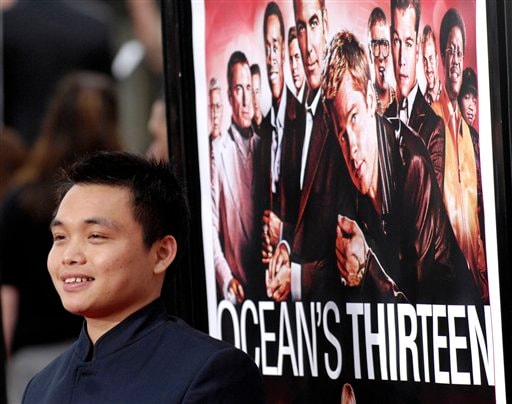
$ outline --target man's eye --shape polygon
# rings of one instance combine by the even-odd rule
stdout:
[[[62,240],[65,239],[65,236],[61,234],[54,234],[52,238],[54,243]]]
[[[297,24],[296,29],[297,27],[297,32],[301,34],[303,34],[305,30],[305,28],[304,24]]]
[[[107,238],[103,235],[98,233],[91,233],[89,237],[89,239],[98,240]]]
[[[346,140],[346,131],[343,129],[341,129],[338,133],[338,140],[340,143],[344,143]]]

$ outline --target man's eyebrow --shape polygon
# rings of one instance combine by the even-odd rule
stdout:
[[[95,224],[107,227],[113,229],[119,229],[121,228],[120,224],[116,221],[103,217],[92,217],[82,221],[86,224],[93,225]],[[63,225],[63,222],[57,218],[54,218],[51,222],[50,224],[50,228],[52,228]]]
[[[308,22],[310,25],[311,23],[316,21],[317,20],[319,21],[320,19],[318,15],[318,13],[313,14],[309,19]]]
[[[62,222],[59,220],[55,218],[53,218],[49,225],[50,229],[58,226],[62,225]]]
[[[122,226],[116,221],[105,217],[92,217],[85,220],[83,221],[87,224],[95,224],[103,226],[114,229],[118,229]]]

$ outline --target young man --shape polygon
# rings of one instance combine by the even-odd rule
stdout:
[[[189,211],[178,181],[167,164],[148,161],[141,157],[121,152],[101,152],[74,164],[62,179],[58,192],[59,206],[51,225],[53,244],[48,257],[48,269],[63,306],[72,313],[84,317],[85,323],[78,340],[66,351],[32,379],[24,394],[23,403],[162,402],[263,402],[262,382],[257,368],[250,358],[235,348],[190,328],[181,320],[168,316],[159,297],[167,269],[174,261],[187,239]]]
[[[395,128],[384,118],[376,114],[376,100],[367,60],[363,49],[353,35],[342,31],[333,38],[326,62],[324,89],[324,100],[352,181],[358,191],[357,222],[345,216],[339,215],[336,242],[337,265],[344,284],[354,288],[359,287],[363,296],[380,301],[434,302],[439,303],[471,301],[471,281],[464,258],[459,250],[449,223],[427,150],[419,137],[405,125],[400,128],[399,141],[395,135]]]

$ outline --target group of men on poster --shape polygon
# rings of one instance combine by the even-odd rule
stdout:
[[[325,1],[293,0],[295,26],[285,27],[279,4],[270,1],[265,8],[262,34],[267,69],[251,64],[243,51],[234,51],[227,62],[227,92],[232,114],[227,132],[221,134],[223,105],[219,80],[212,78],[209,85],[211,179],[214,264],[219,296],[239,304],[246,299],[284,301],[288,300],[359,299],[382,302],[489,303],[485,252],[478,140],[478,132],[473,127],[477,93],[476,78],[472,69],[462,69],[467,46],[465,24],[459,12],[452,7],[445,13],[438,34],[427,24],[420,33],[421,2],[391,0],[389,21],[381,7],[373,9],[368,20],[369,45],[347,31],[336,32],[328,44],[329,16]],[[269,112],[263,117],[260,104],[261,88],[265,69],[272,99]],[[416,65],[422,55],[427,89],[423,95],[418,83]],[[286,50],[294,88],[285,84]],[[394,72],[396,89],[388,81],[389,74]],[[444,77],[437,76],[440,60]]]

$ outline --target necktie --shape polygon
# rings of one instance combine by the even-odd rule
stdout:
[[[409,119],[408,106],[408,101],[406,96],[403,101],[400,110],[400,120],[407,124],[408,124]]]

